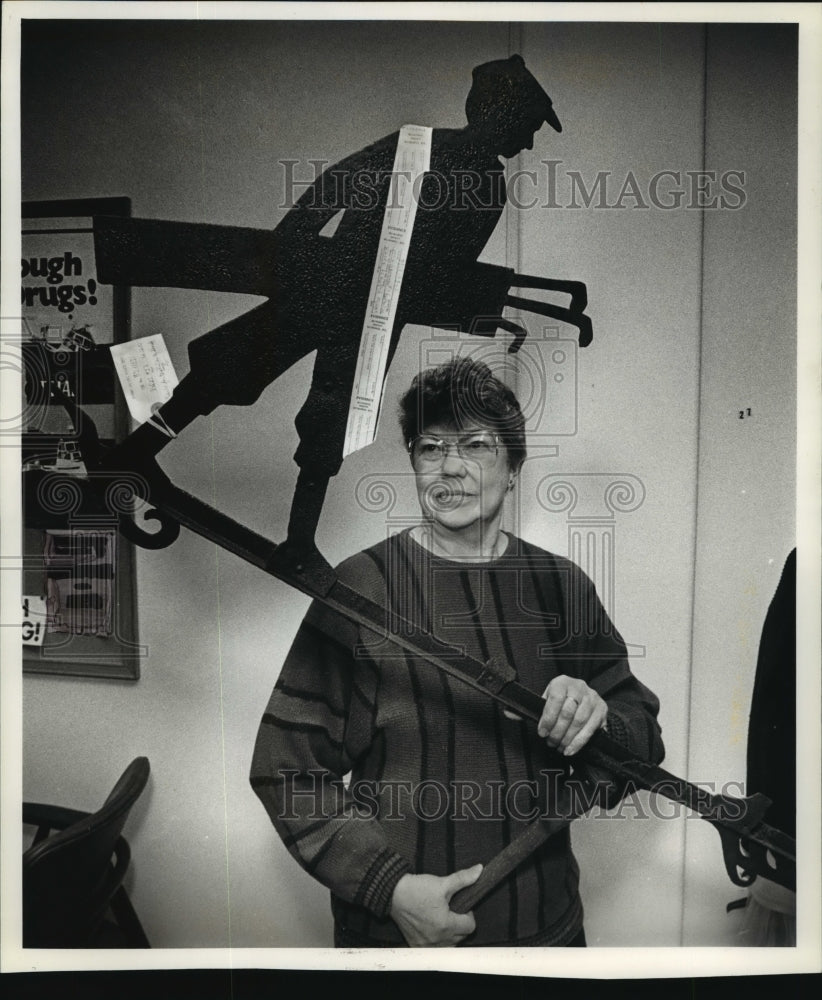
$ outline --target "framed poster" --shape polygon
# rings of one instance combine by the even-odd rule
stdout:
[[[133,548],[117,533],[116,515],[83,504],[79,481],[89,476],[85,461],[94,450],[111,446],[128,432],[128,413],[116,380],[110,347],[128,339],[129,289],[97,284],[91,221],[94,215],[130,215],[130,203],[126,197],[69,201],[29,202],[22,206],[21,309],[25,407],[21,430],[23,505],[23,670],[29,672],[132,679],[139,677]]]

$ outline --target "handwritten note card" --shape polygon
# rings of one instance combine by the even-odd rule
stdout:
[[[152,407],[164,403],[170,398],[178,380],[162,335],[158,334],[111,346],[115,368],[132,417],[141,424],[152,416]]]

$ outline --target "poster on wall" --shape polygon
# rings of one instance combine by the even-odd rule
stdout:
[[[82,491],[90,472],[85,460],[122,437],[128,427],[125,405],[116,380],[111,348],[126,338],[128,318],[128,289],[98,283],[91,216],[96,213],[123,215],[130,211],[125,197],[76,201],[25,203],[22,208],[21,309],[20,361],[23,375],[23,407],[20,433],[23,498],[23,662],[26,672],[131,679],[139,677],[139,649],[136,639],[133,554],[129,543],[117,532],[116,517],[99,504],[90,509]]]
[[[415,7],[185,4],[39,8],[4,32],[21,98],[22,265],[6,286],[22,297],[23,693],[10,685],[26,798],[84,808],[102,800],[131,760],[150,758],[151,782],[123,829],[134,858],[127,889],[153,948],[110,959],[114,964],[466,971],[568,978],[786,972],[818,961],[816,895],[793,892],[818,876],[818,761],[797,761],[808,832],[796,829],[794,663],[803,687],[798,730],[809,747],[820,733],[806,710],[819,686],[812,659],[790,657],[789,555],[798,544],[805,594],[818,587],[797,505],[808,500],[807,394],[798,357],[819,319],[795,293],[809,267],[805,175],[796,171],[807,115],[807,38],[822,41],[822,20],[786,10],[640,5],[596,9],[550,4]],[[74,501],[112,473],[99,456],[116,443],[119,472],[144,476],[146,505],[128,526]],[[620,794],[576,763],[576,735],[631,751]],[[550,702],[567,725],[554,740],[535,724]],[[735,852],[747,817],[758,831],[756,854]],[[749,727],[755,691],[770,731],[760,741]],[[569,812],[553,778],[558,774],[580,793]],[[447,669],[460,661],[475,669],[473,684]],[[93,938],[78,966],[97,967]],[[71,93],[53,90],[77,65]],[[13,963],[33,957],[12,938]],[[766,874],[752,890],[746,864]]]

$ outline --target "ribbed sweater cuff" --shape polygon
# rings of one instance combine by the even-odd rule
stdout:
[[[609,708],[606,721],[606,731],[608,736],[627,749],[632,750],[632,745],[631,734],[625,722],[620,715],[613,710]]]
[[[411,871],[411,866],[405,858],[389,849],[384,849],[372,862],[364,877],[354,902],[364,907],[381,919],[390,915],[392,896],[397,883],[404,875]]]

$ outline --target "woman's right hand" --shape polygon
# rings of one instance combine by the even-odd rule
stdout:
[[[458,891],[473,884],[479,876],[483,866],[478,864],[469,869],[463,869],[446,876],[420,875],[406,874],[397,882],[392,899],[391,916],[400,929],[409,947],[445,947],[454,946],[475,930],[475,921],[472,913],[458,914],[451,911],[449,904],[451,898]]]

